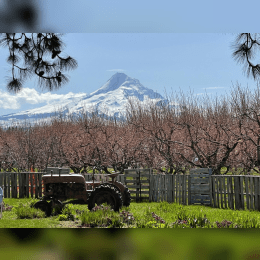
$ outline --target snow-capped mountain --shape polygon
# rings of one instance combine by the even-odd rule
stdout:
[[[83,93],[78,99],[69,98],[64,101],[46,105],[38,108],[11,114],[0,116],[0,121],[1,123],[27,119],[41,119],[53,116],[57,114],[57,112],[61,113],[65,115],[72,114],[77,114],[82,111],[91,113],[93,111],[97,110],[100,114],[104,114],[110,116],[123,117],[126,111],[126,107],[128,102],[128,98],[137,99],[142,102],[152,102],[156,103],[165,101],[165,99],[159,94],[145,87],[136,79],[129,77],[123,73],[116,73],[100,88],[88,95]]]

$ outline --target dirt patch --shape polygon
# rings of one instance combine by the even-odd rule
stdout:
[[[59,228],[81,228],[81,225],[80,221],[60,221],[58,225],[56,226]]]

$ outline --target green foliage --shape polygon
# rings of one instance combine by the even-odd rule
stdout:
[[[59,217],[61,216],[66,216],[66,219],[64,220],[70,220],[74,221],[75,219],[75,211],[73,207],[73,205],[69,204],[68,204],[62,209],[62,213]],[[62,218],[64,217],[60,217]]]
[[[16,214],[18,219],[28,219],[39,218],[43,218],[45,217],[45,213],[38,209],[32,208],[28,205],[25,205],[21,203],[19,205],[14,208]]]
[[[0,227],[53,227],[84,227],[121,228],[123,227],[134,228],[206,228],[220,229],[233,228],[231,229],[245,228],[249,229],[260,228],[260,215],[258,211],[220,209],[197,205],[192,205],[186,206],[173,203],[162,202],[158,203],[138,203],[132,202],[129,207],[123,207],[119,212],[115,212],[107,205],[97,206],[89,211],[87,205],[79,205],[67,204],[59,215],[54,215],[46,219],[44,213],[32,207],[34,199],[5,199],[6,206],[8,202],[9,211],[3,211],[3,216],[0,222]],[[24,221],[27,217],[27,222]]]
[[[70,220],[68,215],[62,214],[58,216],[57,220],[60,221],[66,221]]]
[[[29,204],[31,206],[29,207],[34,207],[35,203],[36,203],[40,200],[38,199],[32,199]]]
[[[121,228],[123,225],[122,219],[120,215],[112,210],[111,210],[110,206],[102,205],[100,206],[95,206],[92,210],[87,212],[85,211],[81,214],[80,218],[82,226],[93,227],[102,227],[117,228]]]

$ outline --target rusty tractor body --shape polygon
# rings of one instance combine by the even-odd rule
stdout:
[[[51,215],[53,207],[63,208],[63,201],[71,199],[77,200],[80,203],[88,204],[89,211],[97,204],[98,205],[105,203],[109,204],[113,210],[118,211],[122,206],[129,206],[131,201],[129,189],[121,183],[115,180],[119,173],[114,173],[107,175],[112,178],[112,180],[104,183],[94,180],[94,173],[91,181],[85,181],[84,175],[71,173],[69,168],[57,168],[51,167],[47,169],[47,174],[42,177],[44,188],[44,195],[42,199],[35,203],[34,207],[45,211],[47,216]]]

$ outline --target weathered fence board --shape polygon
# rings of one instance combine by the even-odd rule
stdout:
[[[190,172],[190,183],[191,181],[190,194],[191,192],[190,199],[191,197],[190,203],[192,204],[201,203],[199,204],[211,205],[212,203],[210,195],[210,190],[211,192],[210,185],[210,176],[212,172],[212,170],[208,168],[202,168],[200,169],[191,169]],[[217,196],[218,198],[218,193]]]
[[[150,201],[151,198],[150,193],[150,187],[151,183],[150,182],[150,178],[152,170],[150,169],[126,169],[125,171],[124,178],[124,182],[127,186],[129,189],[131,196],[131,198],[136,200],[137,201],[141,201],[145,199]]]

